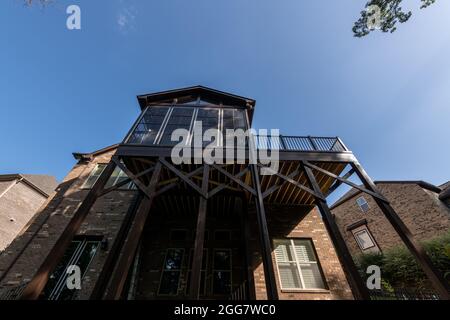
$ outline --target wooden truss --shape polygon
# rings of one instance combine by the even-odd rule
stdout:
[[[308,157],[296,161],[298,168],[288,174],[273,172],[274,177],[279,178],[277,183],[262,191],[259,170],[263,166],[254,164],[244,165],[238,173],[230,173],[227,169],[227,165],[204,164],[189,172],[184,172],[168,161],[164,156],[148,159],[149,167],[134,174],[125,164],[126,156],[115,155],[107,166],[82,203],[35,275],[23,292],[21,299],[37,299],[47,283],[48,277],[59,261],[97,198],[106,194],[132,181],[141,192],[140,200],[134,212],[130,213],[128,226],[121,229],[118,239],[122,242],[114,245],[115,259],[111,258],[100,276],[91,298],[120,299],[123,291],[128,273],[132,263],[153,202],[154,198],[184,183],[198,195],[200,200],[198,209],[196,234],[192,268],[190,294],[192,299],[199,299],[202,258],[208,200],[225,189],[239,190],[255,202],[267,293],[268,299],[278,299],[278,295],[271,253],[271,246],[264,204],[264,200],[287,184],[292,185],[313,197],[315,203],[322,215],[325,225],[336,250],[341,263],[345,270],[355,298],[360,299],[370,299],[368,289],[359,274],[344,240],[326,202],[326,197],[342,184],[346,184],[373,197],[377,204],[420,264],[442,299],[450,299],[449,286],[420,245],[415,242],[410,232],[390,205],[388,200],[382,196],[364,170],[356,160],[342,163],[351,165],[351,169],[342,177],[319,166]],[[128,179],[112,187],[105,189],[105,184],[117,165],[128,175]],[[334,181],[325,194],[316,179],[319,174],[326,176]],[[228,179],[227,183],[214,181],[210,178],[214,170]],[[160,176],[163,169],[171,172],[176,177],[161,181]],[[360,186],[347,179],[355,172],[364,185]],[[307,186],[295,179],[302,174],[306,177]],[[151,173],[151,177],[146,180],[141,178]]]

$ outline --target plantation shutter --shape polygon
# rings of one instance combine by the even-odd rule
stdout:
[[[279,271],[280,279],[281,284],[282,288],[301,288],[301,282],[296,263],[292,258],[291,249],[291,244],[289,240],[279,240],[275,242],[275,255]]]

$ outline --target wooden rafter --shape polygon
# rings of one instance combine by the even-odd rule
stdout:
[[[328,171],[310,163],[307,161],[302,161],[302,162],[305,166],[318,171],[324,174],[334,178],[341,182],[351,186],[378,199],[383,201],[384,202],[389,203],[389,201],[384,197],[380,194],[367,189],[367,188],[362,187],[352,182],[338,176]]]
[[[171,183],[163,187],[157,191],[156,190],[156,194],[157,196],[177,186],[179,181],[180,177],[176,176],[178,177],[174,178],[174,182]],[[189,173],[185,174],[185,177],[188,179],[192,177],[197,175],[203,171],[203,166],[200,167]]]
[[[229,178],[230,179],[242,187],[253,195],[256,195],[256,193],[254,189],[248,185],[238,178],[237,178],[225,170],[220,166],[215,164],[213,164],[212,167]]]
[[[280,177],[281,181],[282,179],[281,183],[275,185],[263,192],[263,198],[265,198],[270,195],[277,190],[287,183],[288,183],[288,181]],[[296,170],[286,176],[290,179],[294,179],[297,175],[301,173],[299,169],[296,169]]]
[[[160,161],[165,167],[171,171],[187,184],[199,193],[202,197],[207,198],[207,191],[205,194],[200,187],[196,184],[185,174],[176,168],[171,164],[163,158],[161,158]]]
[[[229,187],[230,184],[234,181],[236,180],[232,179],[229,179],[231,180],[227,183],[225,183],[221,184],[209,192],[208,193],[208,198],[210,198],[216,194],[224,189]],[[239,174],[234,175],[234,178],[240,180],[240,178],[249,172],[249,168],[247,166],[246,168],[238,173]]]
[[[325,196],[327,197],[337,189],[343,182],[339,180],[336,180],[334,184],[329,188]],[[341,178],[346,180],[349,179],[355,172],[356,171],[352,168]]]
[[[286,181],[294,185],[312,195],[318,198],[324,199],[323,195],[319,194],[316,192],[287,176],[277,172],[267,167],[263,167],[266,169],[272,172],[272,174],[276,175]],[[261,165],[257,165],[262,168],[263,166]]]

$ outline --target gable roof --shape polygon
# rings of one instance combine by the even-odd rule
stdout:
[[[416,184],[423,188],[436,193],[440,193],[442,191],[441,188],[434,185],[430,183],[420,180],[394,180],[390,181],[384,180],[386,181],[374,181],[375,184]],[[363,191],[357,190],[359,189],[352,188],[334,203],[329,209],[333,209],[342,204],[353,197],[362,192]]]
[[[4,174],[0,176],[0,181],[9,181],[18,179],[22,179],[25,183],[43,195],[47,197],[51,195],[58,185],[58,183],[55,178],[55,177],[47,175],[31,174]]]
[[[72,153],[73,157],[77,160],[91,160],[98,155],[111,151],[115,149],[120,145],[117,143],[92,152],[88,153],[74,152]]]
[[[450,198],[450,181],[447,181],[447,182],[439,186],[442,190],[442,191],[439,196],[440,201],[441,200],[445,200],[449,198]]]
[[[194,86],[170,90],[152,93],[139,95],[137,97],[141,110],[144,110],[149,104],[166,101],[172,101],[176,98],[181,99],[187,99],[200,96],[203,99],[226,105],[243,107],[247,108],[250,122],[252,121],[256,101],[253,99],[218,90],[200,85]]]

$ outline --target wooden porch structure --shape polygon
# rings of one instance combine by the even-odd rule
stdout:
[[[260,170],[263,166],[260,162],[251,164],[248,158],[244,164],[188,164],[174,165],[170,159],[171,147],[132,145],[125,140],[118,147],[116,153],[88,194],[68,225],[22,294],[21,299],[37,299],[47,283],[48,278],[67,248],[97,198],[133,180],[141,194],[137,209],[120,231],[118,239],[124,239],[113,247],[105,264],[91,298],[96,299],[120,299],[146,222],[155,198],[171,192],[174,196],[174,203],[165,205],[185,205],[177,200],[177,195],[188,194],[198,196],[194,256],[192,267],[190,293],[192,299],[199,299],[203,247],[205,232],[205,225],[208,200],[224,193],[243,195],[256,209],[263,265],[268,299],[278,299],[274,268],[272,263],[270,239],[266,220],[265,203],[276,204],[296,204],[317,205],[356,299],[370,299],[368,289],[359,274],[348,249],[329,209],[326,199],[339,185],[346,184],[373,197],[387,218],[418,262],[442,299],[450,299],[449,286],[423,249],[413,238],[410,232],[386,199],[380,192],[354,156],[338,137],[281,137],[275,142],[271,143],[271,138],[257,137],[258,142],[267,138],[270,143],[263,143],[266,149],[278,148],[279,154],[279,170],[271,175],[261,175]],[[105,184],[117,165],[130,177],[113,187],[105,189]],[[364,186],[352,183],[348,179],[353,173],[359,177]],[[174,94],[170,92],[154,99],[172,99]],[[139,100],[145,107],[148,101]]]

